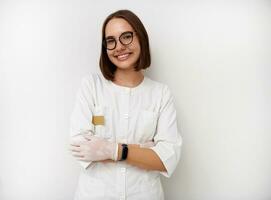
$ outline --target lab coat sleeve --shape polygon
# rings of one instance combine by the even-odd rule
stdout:
[[[76,95],[75,104],[72,113],[70,117],[70,141],[86,141],[86,139],[82,136],[85,134],[93,133],[94,131],[94,126],[92,123],[93,110],[94,106],[93,93],[93,89],[91,88],[95,88],[92,85],[93,83],[90,78],[84,77],[81,82],[81,85]],[[82,167],[87,168],[91,163],[92,162],[78,161]]]
[[[155,146],[151,148],[159,157],[163,163],[167,171],[165,172],[159,172],[166,177],[170,177],[174,171],[177,165],[180,158],[182,142],[182,139],[178,130],[177,121],[176,110],[174,106],[173,97],[168,87],[169,86],[164,86],[163,90],[163,94],[159,115],[156,132],[154,138]]]

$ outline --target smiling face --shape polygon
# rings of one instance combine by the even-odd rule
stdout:
[[[108,42],[108,44],[112,43],[112,38],[113,40],[115,39],[117,43],[115,49],[111,50],[107,50],[107,54],[109,59],[117,68],[117,70],[129,70],[133,69],[136,65],[140,55],[140,51],[141,51],[139,42],[138,38],[131,25],[125,20],[121,18],[112,18],[107,24],[105,30],[105,37]],[[123,40],[121,41],[129,40],[129,33],[127,36],[127,32],[132,32],[133,34],[133,39],[131,43],[126,45],[127,44],[123,44],[119,41],[120,35]]]

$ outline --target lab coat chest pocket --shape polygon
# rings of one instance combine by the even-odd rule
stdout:
[[[108,139],[112,138],[112,132],[110,127],[112,126],[112,112],[111,108],[107,106],[97,105],[94,108],[93,119],[92,117],[92,122],[94,126],[94,131],[95,135]]]
[[[156,129],[158,114],[155,112],[148,110],[140,110],[139,115],[139,125],[138,123],[139,131],[138,139],[140,143],[145,142],[152,140],[154,136]]]

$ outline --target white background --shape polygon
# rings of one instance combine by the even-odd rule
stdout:
[[[80,167],[68,153],[69,118],[81,78],[88,73],[99,71],[98,63],[100,52],[102,22],[108,14],[119,9],[128,8],[135,12],[142,20],[149,34],[152,54],[152,66],[145,74],[155,80],[168,84],[174,96],[178,115],[178,123],[184,141],[181,159],[177,169],[170,179],[163,178],[166,200],[271,200],[271,194],[271,38],[271,1],[123,1],[119,0],[111,1],[70,1],[0,1],[0,200],[71,200],[77,183],[77,178]]]

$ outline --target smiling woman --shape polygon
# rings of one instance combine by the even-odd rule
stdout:
[[[133,38],[133,31],[134,31],[130,24],[125,20],[121,18],[112,18],[108,23],[105,30],[107,54],[111,62],[116,66],[122,70],[127,70],[135,68],[138,59],[140,55],[140,45],[137,37]],[[114,46],[110,45],[113,40]],[[114,38],[118,38],[119,42]]]
[[[125,10],[121,10],[108,16],[103,25],[102,31],[102,35],[103,43],[101,51],[100,64],[101,71],[106,79],[113,81],[116,75],[115,73],[117,68],[122,69],[140,71],[141,69],[145,69],[149,67],[151,63],[151,59],[149,47],[149,42],[148,35],[141,21],[135,14],[130,11]]]
[[[180,157],[180,150],[182,142],[177,126],[176,112],[172,95],[167,85],[152,80],[143,74],[143,70],[149,67],[151,63],[148,36],[144,26],[136,15],[128,10],[120,10],[108,16],[103,25],[102,32],[102,45],[100,61],[100,67],[102,74],[92,74],[83,78],[81,87],[78,92],[75,107],[71,119],[71,151],[73,156],[77,158],[85,169],[80,176],[75,199],[79,200],[88,199],[96,199],[159,200],[165,199],[160,179],[160,174],[169,177],[175,169]]]

